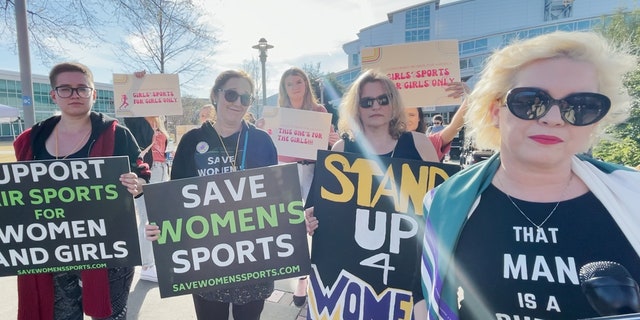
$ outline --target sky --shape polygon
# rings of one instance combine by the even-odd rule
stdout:
[[[281,74],[288,68],[293,66],[302,67],[306,64],[320,64],[320,72],[337,72],[347,68],[348,57],[341,48],[343,44],[356,40],[359,30],[375,24],[387,21],[387,14],[428,0],[278,0],[274,1],[256,0],[203,0],[206,4],[206,18],[217,31],[217,37],[221,41],[210,61],[214,68],[213,74],[203,76],[194,88],[182,93],[201,98],[207,97],[217,74],[221,71],[229,69],[240,69],[244,63],[253,59],[259,62],[259,50],[251,48],[263,37],[275,48],[269,50],[266,64],[267,96],[276,95]],[[89,49],[77,47],[68,58],[86,64],[93,70],[95,82],[112,83],[112,73],[131,73],[137,70],[124,70],[111,51],[104,48]],[[0,69],[19,72],[19,60],[16,54],[5,48],[0,48]],[[31,54],[32,74],[47,75],[51,66],[40,63],[32,50]],[[119,39],[125,35],[114,35],[114,42]],[[442,5],[456,0],[442,0]],[[253,80],[260,82],[260,78]]]

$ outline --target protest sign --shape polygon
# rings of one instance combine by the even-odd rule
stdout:
[[[361,52],[362,70],[376,69],[386,74],[396,85],[406,107],[419,107],[457,105],[462,101],[449,97],[445,89],[450,83],[460,81],[460,74],[458,44],[457,40],[438,40],[377,47],[362,48]]]
[[[187,133],[189,131],[193,129],[198,128],[201,126],[199,125],[177,125],[175,126],[176,132],[175,141],[175,145],[178,145],[183,135]]]
[[[137,117],[167,115],[183,115],[180,88],[178,74],[148,74],[143,77],[139,78],[132,74],[113,74],[114,94],[114,104],[117,117]]]
[[[264,128],[269,134],[277,148],[279,155],[315,160],[318,149],[322,150],[327,149],[331,124],[332,113],[328,113],[305,110],[299,110],[291,108],[265,107],[263,115],[264,123]]]
[[[22,275],[42,273],[76,271],[111,267],[140,265],[140,254],[133,198],[119,180],[120,175],[129,171],[128,156],[115,157],[0,163],[0,241],[2,245],[0,252],[0,276]]]
[[[160,293],[161,297],[165,297],[204,292],[234,286],[242,286],[253,283],[266,282],[308,274],[310,266],[303,206],[300,193],[296,163],[214,175],[175,180],[145,186],[145,201],[150,222],[158,225],[161,231],[159,239],[153,243]]]
[[[420,271],[421,243],[423,235],[422,202],[426,191],[434,187],[459,170],[458,166],[453,165],[383,157],[370,160],[358,154],[318,151],[312,196],[314,200],[314,213],[320,224],[313,235],[312,248],[312,271],[310,276],[308,315],[310,319],[411,319],[414,300],[413,291],[420,290]]]

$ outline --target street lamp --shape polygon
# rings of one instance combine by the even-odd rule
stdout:
[[[267,39],[261,37],[257,45],[251,47],[260,51],[260,59],[262,67],[262,79],[263,101],[263,106],[266,105],[266,72],[265,67],[267,56],[267,50],[273,48],[274,46],[267,43]]]
[[[321,77],[318,82],[319,87],[320,91],[320,104],[324,105],[324,85],[323,80]]]

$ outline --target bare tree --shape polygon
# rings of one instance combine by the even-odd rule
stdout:
[[[59,60],[61,56],[68,55],[67,49],[69,44],[81,44],[85,46],[97,46],[103,39],[104,25],[106,21],[102,20],[96,9],[100,4],[100,8],[104,7],[103,1],[89,0],[61,0],[57,1],[29,1],[27,11],[28,28],[30,41],[35,53],[40,59],[42,63],[48,63],[52,61]],[[15,0],[5,0],[0,5],[0,13],[3,19],[0,25],[0,38],[9,49],[17,52],[16,40],[18,36],[16,29]]]
[[[45,1],[28,1],[27,15],[30,43],[41,63],[46,64],[70,55],[69,49],[71,44],[87,47],[106,47],[115,46],[114,54],[131,71],[143,69],[153,72],[164,73],[179,73],[184,85],[208,69],[207,57],[212,55],[218,42],[214,31],[203,22],[205,10],[194,0],[49,0]],[[15,0],[0,1],[0,13],[4,18],[0,25],[0,38],[6,47],[17,52],[16,43]],[[112,43],[121,33],[126,39],[117,43]],[[116,17],[115,21],[106,17]]]
[[[254,58],[250,60],[244,60],[242,63],[241,69],[251,76],[254,81],[255,85],[254,96],[258,97],[260,95],[262,88],[260,79],[261,69],[261,65],[259,61]]]
[[[204,10],[192,0],[137,0],[133,1],[119,0],[111,0],[118,2],[117,15],[128,38],[119,43],[116,54],[124,65],[133,70],[139,70],[141,67],[148,71],[162,73],[180,73],[182,85],[187,84],[209,69],[206,58],[213,54],[215,47],[219,42],[215,36],[215,32],[202,22]]]
[[[253,94],[257,101],[259,96],[261,97],[262,88],[261,73],[261,64],[259,60],[253,58],[250,60],[245,60],[243,61],[241,69],[251,76],[254,81],[255,85],[255,89]],[[262,106],[255,105],[248,111],[255,115],[253,116],[260,117],[262,114]]]

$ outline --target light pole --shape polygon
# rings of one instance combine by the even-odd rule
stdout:
[[[267,39],[261,37],[257,45],[251,47],[260,51],[260,58],[262,69],[262,85],[263,97],[263,101],[262,106],[266,105],[266,72],[265,67],[267,56],[267,50],[273,48],[274,46],[267,43]]]
[[[324,87],[323,80],[324,79],[320,78],[318,83],[320,91],[320,104],[324,105]]]

